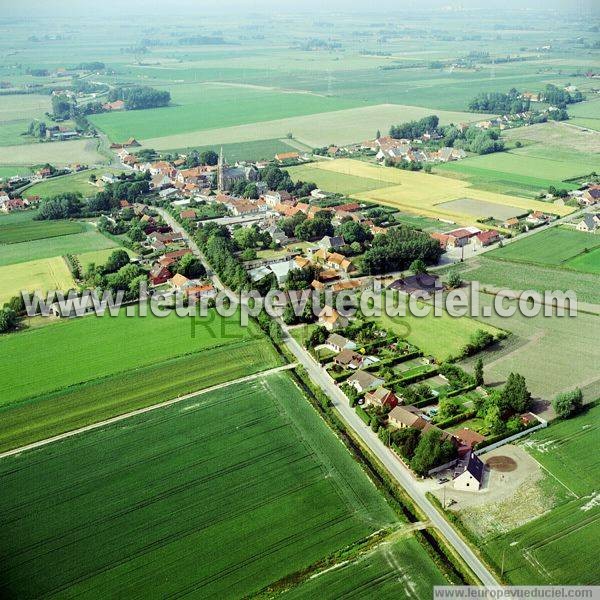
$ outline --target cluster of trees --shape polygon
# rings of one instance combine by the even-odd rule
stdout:
[[[494,92],[484,92],[479,94],[469,102],[468,108],[473,111],[478,112],[485,112],[499,114],[512,114],[529,111],[531,103],[529,99],[522,99],[519,91],[515,88],[511,88],[508,93]]]
[[[52,112],[56,120],[63,120],[74,117],[76,112],[76,105],[66,96],[62,94],[57,95],[52,95],[51,103],[52,107]]]
[[[552,405],[558,418],[561,419],[565,419],[581,411],[583,406],[583,395],[581,389],[577,388],[575,390],[558,394],[552,402]]]
[[[523,376],[517,373],[511,373],[503,389],[491,391],[485,399],[478,405],[477,416],[483,418],[487,429],[494,435],[517,432],[522,428],[519,415],[529,410],[531,405],[531,396]]]
[[[80,193],[63,193],[44,200],[40,203],[40,207],[37,214],[33,219],[40,220],[48,220],[65,219],[80,215],[83,207],[83,201]]]
[[[214,166],[218,164],[219,156],[216,151],[210,150],[199,152],[193,149],[187,156],[185,160],[184,167],[187,168],[192,168],[207,165]]]
[[[18,317],[16,311],[8,305],[3,306],[5,307],[0,308],[0,333],[5,333],[13,330],[17,328],[18,322]]]
[[[427,133],[431,134],[436,132],[439,124],[439,119],[436,115],[432,115],[423,118],[417,121],[415,120],[398,125],[392,126],[390,129],[390,136],[396,139],[416,139],[421,137]]]
[[[267,231],[261,231],[257,224],[250,227],[244,227],[240,226],[233,230],[233,239],[237,245],[238,249],[242,251],[242,258],[245,260],[252,260],[256,258],[256,248],[264,248],[272,246],[272,238]]]
[[[577,90],[572,94],[569,92],[552,84],[548,84],[543,93],[543,97],[546,102],[561,109],[565,109],[568,104],[577,103],[583,101],[584,97],[581,92]]]
[[[138,265],[131,263],[128,253],[124,249],[119,249],[112,252],[104,265],[98,265],[91,263],[87,268],[83,276],[86,286],[112,290],[114,292],[121,291],[125,292],[125,300],[135,300],[139,295],[139,290],[142,283],[147,281],[147,272]]]
[[[331,236],[334,232],[334,228],[331,221],[333,214],[329,211],[319,211],[314,215],[313,219],[304,218],[304,220],[295,227],[294,233],[297,238],[301,240],[308,241],[316,240],[326,236]]]
[[[467,357],[476,354],[494,343],[496,339],[493,334],[485,330],[479,329],[471,335],[469,342],[464,346],[461,352],[461,357]]]
[[[369,274],[377,274],[406,269],[414,261],[419,259],[428,264],[436,264],[442,254],[442,250],[438,242],[427,235],[409,227],[402,225],[389,231],[384,235],[376,235],[371,246],[364,254],[362,258],[362,271]]]
[[[326,235],[330,236],[334,234],[334,228],[331,222],[333,216],[331,211],[321,210],[316,213],[313,219],[308,219],[304,213],[299,212],[292,216],[284,219],[280,223],[281,229],[285,232],[288,237],[296,237],[302,240],[309,241],[321,238]]]
[[[108,98],[111,103],[119,99],[124,101],[126,110],[132,110],[152,108],[167,106],[171,101],[170,93],[166,91],[157,90],[148,86],[134,86],[130,87],[119,87],[111,89]]]
[[[113,210],[118,208],[120,200],[126,199],[130,202],[136,202],[142,195],[149,193],[149,182],[150,176],[148,172],[143,173],[137,173],[129,175],[125,174],[121,175],[118,181],[105,184],[104,189],[88,200],[88,210],[92,212],[104,212]]]
[[[291,178],[288,171],[280,168],[276,165],[269,165],[260,173],[260,179],[265,182],[270,190],[287,191],[299,197],[308,196],[312,190],[317,188],[316,184],[299,181],[294,183]]]
[[[105,69],[105,65],[103,62],[95,61],[89,62],[83,62],[78,64],[75,68],[77,70],[92,71],[96,72],[101,71]]]
[[[45,121],[33,120],[29,125],[27,132],[27,134],[40,139],[45,138],[46,134],[47,127]]]
[[[444,464],[456,458],[457,454],[457,449],[448,437],[444,437],[441,429],[433,428],[422,434],[417,428],[403,428],[389,433],[389,442],[410,465],[415,472],[420,475],[426,475],[428,471],[436,466]]]
[[[452,146],[467,151],[482,155],[497,152],[503,151],[505,148],[504,142],[500,139],[500,135],[498,131],[494,129],[483,130],[474,127],[470,127],[463,133],[455,137]]]
[[[209,222],[204,224],[199,229],[196,235],[196,240],[211,265],[224,283],[229,287],[235,290],[246,289],[250,289],[250,283],[248,275],[246,271],[243,267],[236,259],[233,254],[236,248],[235,242],[231,238],[229,232],[226,227],[220,226],[215,223]]]
[[[242,197],[250,199],[259,199],[259,194],[258,187],[255,182],[249,182],[244,179],[240,179],[233,184],[230,191],[235,196]]]

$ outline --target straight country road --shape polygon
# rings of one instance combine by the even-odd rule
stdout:
[[[377,436],[358,416],[345,395],[305,348],[300,345],[290,334],[285,324],[279,319],[283,332],[285,345],[307,372],[312,381],[326,393],[343,419],[379,459],[393,477],[411,497],[416,504],[447,541],[463,559],[486,587],[496,587],[500,585],[493,575],[474,553],[469,546],[458,534],[452,526],[438,511],[425,495],[429,487],[416,479],[408,468],[381,442]],[[157,210],[174,231],[183,233],[186,242],[195,254],[201,259],[210,274],[210,266],[194,241],[190,239],[180,224],[168,213],[162,209]],[[237,296],[219,280],[217,275],[213,273],[211,279],[216,288],[224,291],[231,297]]]
[[[346,396],[310,354],[284,329],[284,343],[308,373],[310,377],[330,398],[335,408],[346,422],[363,441],[408,494],[447,541],[465,561],[483,584],[487,587],[495,587],[500,585],[493,575],[474,553],[469,546],[439,512],[426,496],[428,486],[417,480],[410,471],[381,441],[378,437],[360,418],[350,405]]]

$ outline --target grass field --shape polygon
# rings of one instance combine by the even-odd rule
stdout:
[[[457,175],[465,179],[475,187],[503,193],[533,197],[552,186],[569,190],[578,188],[577,184],[570,183],[564,180],[588,174],[596,168],[597,163],[593,155],[571,150],[560,151],[555,147],[540,146],[536,144],[506,152],[468,158],[464,160],[437,165],[434,170],[441,175],[448,174]]]
[[[241,125],[196,131],[163,137],[153,137],[142,140],[144,146],[160,150],[226,143],[233,143],[260,140],[267,138],[285,138],[287,133],[292,132],[295,139],[313,148],[335,143],[340,145],[359,142],[368,139],[373,139],[377,130],[386,131],[392,125],[434,114],[438,115],[442,124],[465,122],[478,120],[486,116],[472,113],[455,112],[421,107],[387,103],[374,106],[368,106],[279,119]]]
[[[83,233],[76,233],[69,235],[64,235],[42,239],[36,239],[32,241],[15,243],[3,246],[0,255],[0,266],[13,265],[24,262],[68,254],[76,254],[117,247],[116,243],[90,226],[88,230]]]
[[[27,144],[6,146],[0,146],[0,164],[5,167],[10,165],[19,166],[24,166],[50,163],[55,166],[65,166],[73,163],[86,164],[97,164],[105,162],[106,158],[99,154],[97,150],[98,141],[94,139],[82,139],[71,141]]]
[[[381,316],[377,319],[383,327],[392,331],[421,349],[425,355],[431,355],[441,361],[445,360],[450,357],[458,355],[462,349],[469,341],[471,336],[480,328],[494,333],[498,332],[497,328],[487,325],[483,325],[473,319],[466,317],[455,318],[444,312],[441,317],[434,317],[433,308],[428,316],[418,317],[410,313],[407,305],[406,316],[390,317],[383,310]]]
[[[451,219],[466,224],[476,224],[476,215],[473,215],[473,202],[483,201],[480,217],[488,217],[488,204],[497,204],[504,208],[508,207],[522,211],[537,210],[563,215],[568,214],[574,210],[569,207],[561,207],[538,201],[479,190],[462,181],[419,172],[411,172],[393,168],[388,168],[349,159],[341,159],[332,161],[323,161],[307,165],[301,176],[306,180],[313,181],[320,187],[327,190],[326,183],[333,180],[340,190],[348,177],[352,177],[348,186],[348,193],[357,199],[394,207],[400,210],[429,217]],[[442,204],[455,200],[470,199],[469,212],[458,212],[454,209],[446,209]],[[357,191],[358,181],[365,186],[374,186],[370,191]]]
[[[517,310],[511,317],[500,317],[493,309],[491,317],[477,317],[478,322],[508,330],[512,333],[507,339],[484,351],[485,379],[488,385],[503,383],[511,372],[521,373],[526,379],[528,386],[534,397],[550,400],[559,392],[581,387],[587,402],[600,396],[600,376],[596,367],[600,357],[600,348],[597,343],[600,332],[600,317],[580,311],[576,317],[545,317],[542,310],[536,317],[526,317]],[[529,266],[510,265],[511,271],[524,271],[521,275],[525,281],[523,289],[530,289],[534,287]],[[480,294],[481,311],[487,306],[492,307],[492,295]],[[565,348],[580,356],[586,356],[586,360],[574,361],[565,359]],[[547,272],[545,286],[549,289],[555,289],[550,282],[551,272]],[[473,366],[474,358],[466,360],[467,366]],[[506,282],[510,282],[510,271],[506,271]],[[514,305],[514,301],[504,301],[507,307]],[[598,293],[597,276],[594,290]],[[572,274],[580,279],[583,274]],[[549,410],[545,416],[552,416]],[[501,261],[488,261],[495,264]]]
[[[18,447],[133,410],[204,389],[208,387],[250,375],[279,365],[281,361],[269,341],[263,337],[241,341],[233,341],[206,351],[202,351],[155,363],[69,387],[59,391],[38,396],[31,400],[15,403],[0,409],[3,425],[0,431],[0,449],[5,450]],[[45,329],[54,326],[46,324]]]
[[[600,153],[600,133],[592,131],[584,131],[580,128],[572,126],[569,122],[548,122],[541,124],[508,130],[502,134],[511,140],[518,140],[540,144],[542,149],[550,153],[557,150],[572,150],[584,153]],[[577,105],[568,108],[570,113],[578,111]]]
[[[266,139],[253,141],[225,144],[214,144],[205,146],[193,147],[199,152],[211,150],[219,152],[222,146],[224,156],[228,162],[233,163],[240,161],[247,161],[268,160],[273,159],[274,155],[278,153],[299,151],[299,149],[308,150],[313,150],[306,147],[294,140],[282,139]],[[183,153],[188,152],[191,148],[176,149]]]
[[[65,291],[75,287],[75,283],[67,266],[61,256],[39,259],[0,267],[0,305],[12,297],[20,294],[22,290],[29,291],[40,290],[44,293],[49,291],[58,290]],[[5,247],[1,247],[0,253],[4,253]]]
[[[587,259],[579,265],[583,267],[593,263],[592,257],[587,251],[600,247],[600,238],[587,233],[561,227],[555,227],[517,241],[488,253],[488,258],[495,258],[515,262],[531,263],[542,266],[576,268],[577,264],[570,260],[582,254]]]
[[[16,175],[27,175],[31,173],[31,169],[27,167],[23,166],[0,166],[0,179],[9,178]]]
[[[0,146],[28,144],[32,143],[32,138],[20,135],[27,131],[29,125],[32,119],[44,119],[44,112],[50,109],[50,100],[48,95],[26,94],[28,95],[0,95]]]
[[[203,597],[244,597],[395,522],[395,516],[359,467],[286,375],[279,374],[205,395],[40,449],[0,462],[3,491],[0,501],[2,529],[0,578],[3,596],[25,597],[90,595],[148,594],[164,597],[191,594]],[[440,576],[426,558],[418,559],[423,550],[414,545],[406,559],[408,567],[422,561],[436,581]]]
[[[295,180],[314,182],[321,188],[331,193],[337,193],[347,195],[374,190],[381,187],[381,183],[373,179],[347,174],[341,177],[338,173],[319,168],[319,163],[309,163],[309,164],[292,167],[288,169],[291,177]]]
[[[35,211],[25,211],[22,213],[12,213],[4,217],[0,218],[0,245],[17,243],[80,233],[86,232],[86,225],[80,222],[70,221],[34,221]]]
[[[91,263],[95,263],[97,265],[103,265],[107,260],[110,255],[114,252],[115,248],[108,248],[110,249],[99,250],[77,254],[76,256],[80,263],[81,267],[85,270]],[[127,248],[125,247],[119,248],[126,251],[130,257],[135,256],[135,253]]]
[[[100,189],[89,182],[89,178],[93,173],[99,178],[106,172],[114,173],[114,169],[98,170],[91,169],[69,175],[48,179],[39,183],[35,184],[27,190],[26,195],[38,195],[43,198],[50,197],[60,193],[72,192],[73,193],[81,193],[83,197],[87,197],[95,195]]]
[[[116,317],[92,315],[80,318],[60,321],[53,325],[0,339],[0,352],[6,357],[0,370],[2,377],[0,392],[1,402],[6,404],[105,376],[137,368],[223,344],[250,338],[257,333],[253,327],[244,328],[234,318],[225,319],[213,313],[203,319],[197,330],[196,338],[191,337],[191,318],[180,318],[173,312],[163,318],[154,317],[149,310],[147,317],[127,317],[124,310]],[[48,361],[43,358],[51,345],[57,357],[77,356],[77,362],[68,360]],[[22,356],[29,356],[27,361],[22,360]]]
[[[600,581],[598,570],[592,567],[600,551],[600,506],[597,489],[598,473],[597,454],[592,450],[597,444],[600,408],[596,406],[579,417],[555,424],[534,434],[523,444],[537,461],[557,480],[577,496],[547,513],[507,534],[486,540],[483,548],[499,564],[503,551],[506,563],[505,575],[513,584],[580,585],[598,585]]]
[[[568,260],[565,266],[574,270],[586,273],[592,273],[600,276],[600,249],[597,248],[592,251],[583,253]]]
[[[570,106],[569,111],[570,118],[569,122],[578,125],[598,131],[600,131],[600,101],[596,99],[592,101],[587,101]]]
[[[354,108],[359,102],[310,94],[297,93],[237,86],[199,85],[193,99],[186,95],[184,104],[156,109],[117,112],[94,115],[89,119],[95,126],[102,130],[114,141],[123,141],[131,136],[141,139],[156,138],[212,129],[254,123],[276,119]]]
[[[416,599],[430,597],[433,585],[447,585],[432,560],[423,553],[417,540],[409,536],[391,543],[387,543],[353,561],[345,563],[332,570],[320,574],[316,577],[307,580],[297,587],[289,590],[281,596],[283,600],[295,600],[317,598],[328,600],[357,597],[396,600],[400,598]]]

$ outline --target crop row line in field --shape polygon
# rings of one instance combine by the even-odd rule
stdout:
[[[280,371],[292,369],[296,367],[296,363],[292,363],[243,377],[235,380],[222,383],[160,403],[145,407],[95,423],[39,441],[29,444],[25,446],[0,453],[0,459],[19,454],[25,451],[33,449],[76,435],[115,423],[139,415],[155,410],[173,405],[198,395],[204,394],[232,385],[245,382]]]

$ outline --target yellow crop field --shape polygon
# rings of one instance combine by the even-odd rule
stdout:
[[[322,161],[311,165],[314,169],[339,174],[341,178],[347,175],[381,183],[381,187],[351,194],[353,198],[395,207],[401,210],[426,216],[449,219],[465,224],[475,224],[477,218],[472,214],[456,212],[439,205],[455,200],[467,199],[517,208],[524,212],[537,210],[562,216],[570,214],[575,209],[567,206],[558,206],[544,202],[480,190],[470,186],[468,182],[420,172],[414,172],[393,168],[380,166],[350,159],[342,159],[333,161]],[[487,217],[483,208],[480,217]]]
[[[66,291],[75,287],[75,283],[62,257],[54,257],[13,264],[0,267],[0,304],[7,301],[13,296],[18,295],[24,290],[31,292],[39,290],[44,293],[51,290],[57,290]]]

